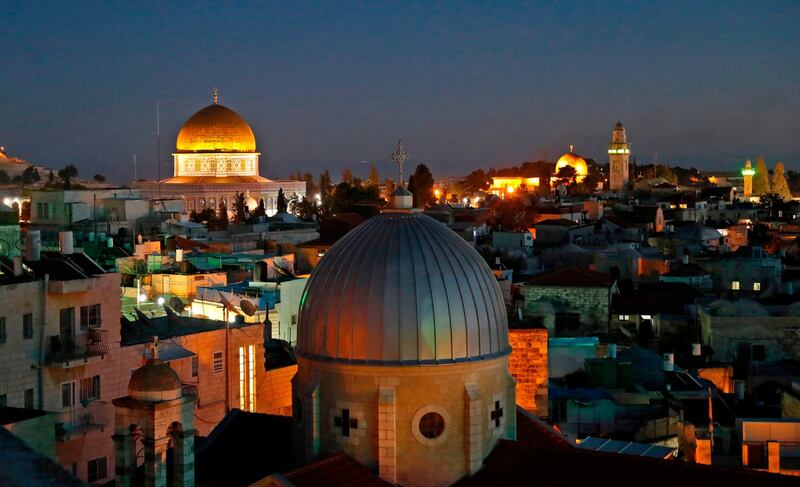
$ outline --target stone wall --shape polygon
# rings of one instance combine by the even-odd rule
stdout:
[[[293,365],[274,369],[266,370],[265,378],[262,386],[259,387],[258,396],[260,402],[258,406],[258,411],[262,413],[288,416],[292,416],[292,386],[291,381],[297,371],[297,365]]]
[[[528,316],[530,307],[535,307],[538,301],[544,301],[553,305],[556,313],[578,313],[580,317],[580,329],[564,335],[558,329],[555,336],[581,336],[608,332],[610,289],[605,287],[569,287],[524,285],[523,290],[525,304],[523,311],[523,316]]]
[[[360,463],[399,484],[411,487],[436,487],[450,485],[470,472],[470,465],[479,464],[491,451],[500,438],[514,439],[516,430],[513,379],[508,372],[508,357],[461,363],[417,366],[359,365],[314,361],[298,355],[298,372],[294,380],[295,396],[304,398],[304,413],[297,425],[304,429],[307,453],[314,454],[317,445],[321,454],[344,451]],[[424,437],[419,428],[421,418],[431,411],[442,416],[444,428],[438,436]],[[348,412],[351,428],[346,436],[341,429],[345,408]],[[318,405],[310,403],[313,394],[318,396]]]
[[[544,417],[548,415],[548,331],[544,328],[534,328],[530,329],[509,329],[509,341],[512,347],[512,352],[509,362],[509,369],[516,381],[516,394],[517,404],[533,414]]]

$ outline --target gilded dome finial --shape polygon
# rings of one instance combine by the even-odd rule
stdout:
[[[214,87],[213,90],[213,102],[215,105],[218,104],[219,100],[219,89],[216,87]]]
[[[569,146],[569,152],[572,153],[574,152],[574,147],[571,143]]]

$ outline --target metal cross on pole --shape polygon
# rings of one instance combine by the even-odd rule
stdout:
[[[398,142],[396,151],[391,155],[391,159],[398,164],[399,176],[399,187],[404,187],[403,170],[403,163],[408,159],[408,155],[403,148],[403,143],[401,138]]]

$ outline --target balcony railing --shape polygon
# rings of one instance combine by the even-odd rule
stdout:
[[[109,410],[108,403],[104,401],[92,400],[78,405],[74,408],[62,411],[58,413],[56,425],[56,436],[59,441],[68,440],[70,436],[106,426],[108,423]]]
[[[109,350],[109,346],[106,330],[94,328],[90,328],[83,334],[70,336],[66,336],[57,335],[49,337],[47,360],[48,364],[57,364],[84,359],[94,356],[101,356],[107,354]]]

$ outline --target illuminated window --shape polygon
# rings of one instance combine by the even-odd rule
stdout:
[[[630,317],[629,315],[619,315],[618,319],[620,320],[618,321],[627,321],[631,318]]]
[[[248,356],[249,360],[248,371],[249,409],[252,413],[256,411],[256,393],[255,370],[255,358],[254,345],[248,345]]]
[[[254,346],[250,344],[247,348],[243,347],[239,347],[239,386],[240,410],[246,411],[255,412],[256,403],[255,398],[256,389],[255,378],[255,359]]]
[[[244,351],[244,347],[239,347],[239,387],[240,409],[244,411],[246,410],[245,405],[245,373],[244,366],[245,362]]]
[[[650,315],[642,315],[639,317],[643,320],[652,320],[652,316]]]
[[[738,281],[732,281],[731,285],[731,289],[734,290],[740,290],[740,282]]]
[[[761,283],[759,282],[754,282],[753,285],[753,290],[756,291],[761,291]]]
[[[419,422],[419,431],[425,438],[432,439],[439,437],[443,433],[445,426],[445,422],[443,416],[435,412],[428,412],[422,416]]]
[[[681,203],[680,206],[681,209],[687,209],[687,204],[683,203]]]

